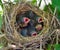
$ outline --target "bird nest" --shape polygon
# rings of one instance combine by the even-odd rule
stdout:
[[[8,43],[12,45],[16,45],[17,46],[17,48],[23,47],[22,48],[26,49],[28,47],[28,48],[33,48],[34,49],[35,48],[35,49],[41,46],[40,45],[45,44],[46,41],[47,41],[47,39],[49,39],[49,35],[50,35],[50,33],[52,33],[52,31],[55,29],[55,27],[52,27],[53,24],[51,24],[51,21],[53,17],[53,15],[51,13],[45,12],[37,8],[36,6],[31,6],[30,4],[26,3],[11,4],[10,2],[9,4],[4,4],[4,16],[3,19],[5,20],[3,21],[4,23],[3,23],[3,30],[4,30],[5,37]],[[22,29],[24,29],[25,26],[27,26],[27,25],[25,25],[24,23],[21,24],[21,22],[19,23],[19,18],[20,20],[22,19],[23,20],[22,18],[20,19],[21,15],[22,15],[23,18],[23,16],[27,18],[28,17],[29,20],[29,23],[33,18],[34,22],[36,22],[36,23],[34,23],[35,25],[33,25],[33,23],[32,23],[33,26],[32,27],[35,27],[36,25],[38,25],[35,19],[35,18],[37,19],[38,16],[38,20],[40,18],[40,22],[42,21],[43,22],[43,26],[42,29],[38,32],[38,34],[36,33],[36,34],[34,34],[34,36],[30,35],[29,33],[32,31],[28,32],[29,35],[31,36],[24,36],[24,34],[22,36],[21,31],[22,31]],[[36,15],[33,17],[30,18],[30,17],[28,17],[30,12],[34,13]],[[33,16],[33,14],[31,14],[30,16]],[[57,29],[59,26],[56,27]],[[29,30],[32,30],[29,28]],[[54,23],[53,21],[52,23]],[[59,24],[56,24],[59,25]],[[35,16],[37,16],[35,17]],[[25,16],[24,15],[25,15]],[[27,21],[27,20],[26,20]],[[41,23],[40,23],[41,24]],[[30,27],[30,26],[29,26]],[[33,30],[33,29],[32,29]],[[32,50],[32,49],[31,50]]]

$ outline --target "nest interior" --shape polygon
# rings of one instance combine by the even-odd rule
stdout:
[[[15,24],[16,22],[15,26],[16,26],[18,32],[22,34],[20,35],[26,36],[24,37],[29,36],[35,36],[40,33],[41,30],[43,29],[44,23],[42,19],[42,17],[40,17],[30,10],[28,11],[22,12],[16,16],[16,20]],[[18,27],[19,28],[17,28],[17,27]]]

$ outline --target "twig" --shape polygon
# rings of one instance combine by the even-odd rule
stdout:
[[[41,37],[40,44],[40,50],[43,50],[42,45],[43,47],[43,39],[42,41],[43,37],[41,34],[40,39]]]
[[[1,38],[5,36],[5,34],[1,34],[0,37]]]
[[[55,16],[57,8],[55,6],[55,8],[52,19],[51,24],[53,23]]]
[[[56,44],[58,44],[59,37],[58,33],[59,35],[59,30],[57,28],[56,33]]]

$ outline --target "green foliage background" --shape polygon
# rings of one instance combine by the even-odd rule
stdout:
[[[52,0],[52,5],[53,9],[55,7],[57,7],[58,18],[60,21],[60,0]]]

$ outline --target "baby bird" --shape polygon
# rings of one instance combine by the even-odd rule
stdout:
[[[28,29],[28,36],[36,36],[37,34],[35,27],[31,26],[29,26]]]
[[[27,26],[30,21],[30,19],[26,17],[25,17],[22,15],[18,15],[16,19],[18,26],[19,24],[22,28],[23,27]]]
[[[41,31],[43,27],[42,26],[41,24],[37,24],[39,25],[35,25],[37,26],[35,27],[37,31]]]
[[[37,23],[41,23],[42,22],[42,18],[37,16],[36,15],[34,19]]]
[[[27,32],[28,32],[27,28],[25,28],[21,30],[21,35],[26,37],[27,35],[28,37]]]

